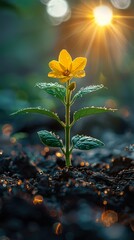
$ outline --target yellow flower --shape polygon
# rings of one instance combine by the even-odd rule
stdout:
[[[72,79],[73,77],[77,78],[81,78],[85,76],[85,72],[84,69],[86,65],[87,61],[87,59],[83,57],[78,57],[73,60],[69,53],[64,49],[60,52],[58,60],[59,61],[53,60],[49,62],[49,66],[52,71],[48,73],[48,77],[56,78],[60,79],[61,82],[64,83]]]

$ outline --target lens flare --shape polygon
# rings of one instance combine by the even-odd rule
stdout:
[[[113,16],[113,12],[112,11],[108,6],[102,5],[103,6],[99,6],[94,9],[93,12],[95,18],[95,22],[100,26],[105,26],[110,24],[112,20]]]
[[[51,16],[56,18],[63,17],[67,14],[68,10],[68,5],[66,1],[64,0],[50,0],[47,5],[47,13]]]
[[[67,21],[70,17],[71,15],[71,11],[67,1],[65,0],[49,0],[47,4],[46,9],[52,24],[54,25],[58,25],[62,23],[63,22]]]

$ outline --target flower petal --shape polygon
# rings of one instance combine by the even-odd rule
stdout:
[[[58,61],[52,60],[53,61],[49,62],[49,65],[50,69],[56,72],[62,72],[63,71]]]
[[[72,58],[68,52],[64,49],[60,52],[58,60],[60,64],[64,67],[66,67],[64,68],[69,70],[70,68],[70,66],[72,62]]]
[[[75,72],[73,76],[77,78],[80,78],[85,77],[85,72],[86,71],[83,70]]]
[[[49,72],[48,75],[48,77],[57,78],[63,78],[65,77],[61,74],[63,73],[57,72],[52,71],[54,72]]]
[[[85,67],[87,62],[87,59],[83,57],[77,57],[77,59],[76,57],[72,63],[72,73],[76,71],[79,71],[84,70]]]

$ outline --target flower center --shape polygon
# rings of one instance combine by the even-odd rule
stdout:
[[[64,71],[63,74],[65,76],[69,76],[70,72],[68,69]]]

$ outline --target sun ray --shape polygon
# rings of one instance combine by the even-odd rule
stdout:
[[[65,37],[67,41],[71,38],[72,40],[71,45],[74,41],[76,45],[73,45],[73,49],[78,49],[77,52],[81,50],[84,55],[90,59],[92,57],[92,62],[96,62],[96,69],[98,65],[103,65],[108,62],[111,66],[113,62],[118,66],[122,58],[127,45],[128,45],[129,30],[130,29],[134,30],[132,23],[129,26],[129,21],[134,21],[134,16],[130,15],[123,15],[124,11],[121,15],[117,9],[115,9],[109,4],[104,5],[102,0],[97,4],[98,1],[91,1],[90,4],[85,2],[79,5],[73,10],[72,14],[72,18],[67,26],[69,31],[65,30]],[[102,13],[99,14],[102,19],[103,14],[109,12],[110,15],[103,19],[105,22],[97,22],[102,20],[96,19],[95,12],[94,14],[95,9],[102,9]],[[99,16],[96,17],[99,18]]]
[[[117,19],[116,20],[116,21],[118,24],[126,29],[129,29],[134,30],[134,27],[129,26],[128,24],[124,22]]]

